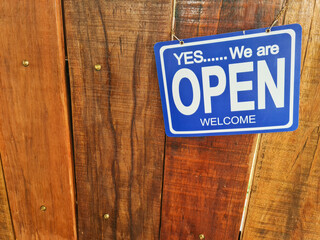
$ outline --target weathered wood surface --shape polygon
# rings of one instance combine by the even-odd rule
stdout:
[[[167,142],[163,200],[161,230],[161,239],[198,239],[200,234],[204,234],[207,239],[235,239],[239,236],[240,223],[246,192],[250,161],[255,143],[256,138],[249,135],[240,135],[236,137],[208,137],[195,140],[190,138],[182,140],[178,138],[168,138]]]
[[[0,239],[12,240],[14,239],[14,235],[13,231],[11,218],[9,206],[7,197],[7,193],[3,173],[1,159],[1,155],[0,158]]]
[[[199,234],[204,234],[205,239],[237,239],[239,231],[253,153],[256,145],[257,135],[239,135],[232,136],[184,139],[178,138],[168,138],[166,147],[162,215],[161,228],[161,239],[199,239]],[[244,1],[210,1],[176,0],[175,33],[180,38],[185,38],[264,27],[270,24],[281,6],[281,1],[258,1],[254,0]]]
[[[289,2],[289,6],[284,19],[284,24],[295,23],[300,23],[303,28],[302,61],[300,96],[300,126],[295,132],[285,133],[263,134],[257,161],[257,165],[244,233],[244,239],[248,240],[255,239],[320,239],[320,154],[319,150],[320,128],[320,83],[319,79],[320,73],[320,1],[316,0],[298,0]]]
[[[159,239],[161,196],[165,137],[153,49],[155,42],[170,40],[172,5],[170,0],[154,1],[145,0],[135,1],[121,0],[117,1],[65,0],[65,14],[67,43],[71,82],[72,108],[74,136],[76,180],[77,186],[79,239]],[[95,64],[101,64],[101,71],[95,71]],[[109,219],[103,219],[103,214],[109,214]]]
[[[71,146],[66,87],[65,68],[65,58],[61,4],[60,0],[46,1],[28,0],[30,1],[11,0],[0,3],[0,86],[1,90],[0,99],[0,150],[16,239],[76,239],[76,230]],[[21,64],[24,59],[29,60],[29,66],[25,67]],[[46,206],[46,211],[39,211],[42,205]]]

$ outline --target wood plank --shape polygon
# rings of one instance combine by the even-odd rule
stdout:
[[[31,0],[27,1],[11,0],[0,3],[0,54],[0,86],[1,90],[0,99],[0,149],[15,233],[17,239],[76,239],[76,230],[72,159],[65,73],[65,58],[61,4],[61,0],[49,1],[41,1]],[[22,66],[23,60],[29,60],[29,67]],[[42,205],[46,206],[46,211],[39,210]]]
[[[7,192],[4,179],[3,172],[1,157],[0,155],[0,239],[12,240],[14,239],[14,235],[12,226],[12,222],[10,212],[9,205],[7,197]]]
[[[116,1],[66,0],[65,7],[66,30],[71,83],[75,152],[75,162],[78,204],[79,239],[159,239],[160,212],[164,148],[164,130],[153,48],[156,41],[170,40],[172,5],[170,0],[154,1],[144,0],[134,1],[120,0]],[[95,71],[95,64],[101,64],[101,71]],[[109,219],[103,219],[103,214],[109,214]]]
[[[290,1],[288,10],[285,17],[284,24],[299,23],[303,26],[302,61],[300,95],[300,126],[295,132],[285,133],[263,134],[257,161],[257,165],[244,233],[244,239],[320,239],[320,203],[319,199],[320,187],[320,154],[319,150],[320,130],[320,97],[319,93],[320,89],[319,80],[320,70],[319,66],[320,56],[320,15],[320,1],[298,0],[300,1]]]
[[[245,199],[250,163],[255,145],[256,135],[240,135],[231,137],[210,137],[195,139],[190,139],[168,138],[167,142],[163,198],[161,232],[161,239],[198,239],[200,234],[204,234],[206,239],[236,239],[239,234],[241,217]]]
[[[232,136],[197,138],[168,138],[167,142],[165,164],[161,232],[161,239],[199,239],[200,234],[204,235],[205,239],[237,239],[239,231],[252,159],[258,135],[238,135]],[[273,1],[211,1],[177,0],[175,29],[176,35],[180,38],[192,37],[264,27],[270,24],[274,18],[281,4],[281,0]]]

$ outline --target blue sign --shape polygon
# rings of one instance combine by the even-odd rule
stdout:
[[[160,42],[154,46],[166,133],[169,136],[201,136],[257,133],[287,131],[293,131],[298,127],[299,107],[299,92],[301,49],[301,26],[297,24],[274,27],[267,33],[265,28],[225,34],[187,39],[181,44],[177,41]]]

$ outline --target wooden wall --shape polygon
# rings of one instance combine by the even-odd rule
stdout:
[[[65,63],[65,56],[61,2],[57,0],[46,0],[42,1],[32,0],[24,1],[14,0],[0,2],[0,36],[0,84],[1,88],[0,101],[0,150],[14,230],[16,239],[76,239],[76,227],[74,185],[70,126],[67,98]],[[28,66],[23,64],[24,60],[29,62]]]
[[[153,48],[155,42],[172,40],[172,28],[180,39],[265,27],[271,23],[284,4],[284,0],[209,0],[95,0],[61,0],[25,1],[11,0],[0,3],[0,154],[0,239],[160,239],[164,240],[187,239],[238,239],[251,167],[255,170],[242,239],[320,239],[320,166],[319,139],[320,135],[319,84],[320,55],[319,20],[320,0],[288,0],[289,6],[278,24],[301,23],[303,30],[301,82],[300,125],[296,132],[194,138],[170,138],[165,136]],[[28,60],[29,65],[23,65],[23,60]]]
[[[290,133],[263,134],[261,139],[252,191],[244,234],[244,239],[320,239],[320,203],[319,199],[320,189],[320,110],[319,106],[320,100],[320,83],[319,79],[320,69],[320,15],[320,0],[290,1],[288,10],[283,19],[283,25],[298,22],[303,26],[302,61],[300,95],[300,124],[298,130]]]

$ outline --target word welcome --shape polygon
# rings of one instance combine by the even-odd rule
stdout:
[[[256,122],[256,115],[247,115],[243,116],[233,116],[231,117],[227,116],[223,118],[218,117],[206,118],[200,118],[201,125],[204,126],[220,126],[227,125],[250,124],[255,124]]]

